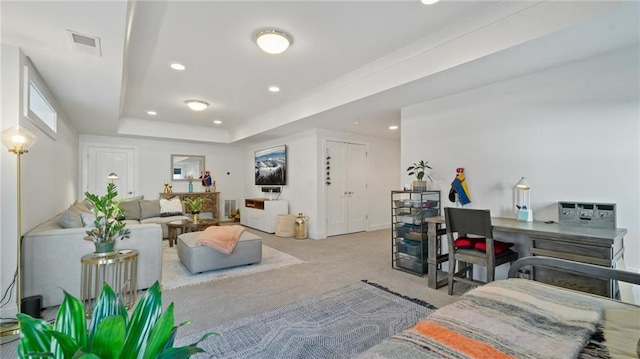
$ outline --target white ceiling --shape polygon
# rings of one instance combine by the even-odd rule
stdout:
[[[113,136],[120,135],[225,143],[259,141],[312,128],[323,128],[399,140],[400,131],[388,131],[388,125],[400,125],[400,107],[409,105],[574,60],[638,44],[638,6],[636,2],[461,1],[443,0],[432,7],[413,1],[139,1],[135,2],[115,1],[1,1],[2,42],[18,46],[33,61],[73,125],[81,133]],[[292,33],[295,43],[282,55],[269,55],[260,51],[252,40],[252,33],[263,27],[276,27]],[[72,50],[66,30],[101,38],[101,58]],[[207,110],[196,114],[184,105],[186,99],[200,99],[212,104]],[[170,69],[171,62],[180,62],[188,68],[180,72]],[[282,89],[277,95],[266,91],[271,84]],[[154,118],[146,114],[149,109],[159,112]],[[214,125],[212,120],[223,120],[222,125]]]

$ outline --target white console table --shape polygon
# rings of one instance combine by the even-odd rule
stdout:
[[[277,218],[278,214],[288,214],[288,200],[270,200],[263,198],[247,198],[241,210],[241,215],[240,219],[242,225],[250,227],[269,233],[275,233]]]

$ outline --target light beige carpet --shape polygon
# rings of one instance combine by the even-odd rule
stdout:
[[[163,247],[162,281],[161,282],[163,290],[169,290],[187,286],[202,284],[202,283],[249,275],[286,267],[304,262],[296,257],[264,245],[262,247],[262,259],[261,263],[210,271],[196,274],[192,274],[183,266],[178,257],[177,246],[169,247],[168,242],[164,240]]]

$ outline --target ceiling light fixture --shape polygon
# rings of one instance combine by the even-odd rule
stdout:
[[[190,108],[194,111],[201,111],[207,108],[209,105],[208,103],[203,101],[197,100],[187,100],[185,102],[189,108]]]
[[[222,121],[220,120],[213,120],[213,123],[217,125],[222,124]]]
[[[261,29],[256,32],[255,37],[255,41],[260,49],[270,54],[279,54],[285,51],[293,42],[293,37],[285,31],[274,29]]]
[[[280,90],[280,88],[276,86],[271,86],[267,89],[271,92],[279,92]]]
[[[186,69],[187,68],[183,65],[179,63],[172,63],[170,66],[171,68],[175,70],[182,71]]]
[[[393,130],[397,130],[399,127],[397,125],[393,125],[388,127],[390,128],[388,129]]]
[[[422,4],[429,5],[435,4],[436,3],[440,1],[438,0],[421,0]]]
[[[155,111],[147,111],[146,113],[149,115],[153,116],[157,115],[157,112]]]

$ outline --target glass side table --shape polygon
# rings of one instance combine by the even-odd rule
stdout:
[[[105,256],[97,256],[93,253],[86,254],[81,259],[81,300],[84,305],[87,318],[91,317],[94,301],[102,291],[103,283],[106,282],[122,300],[127,309],[131,309],[135,303],[136,299],[137,283],[137,265],[138,251],[125,249],[116,251],[112,254]]]

